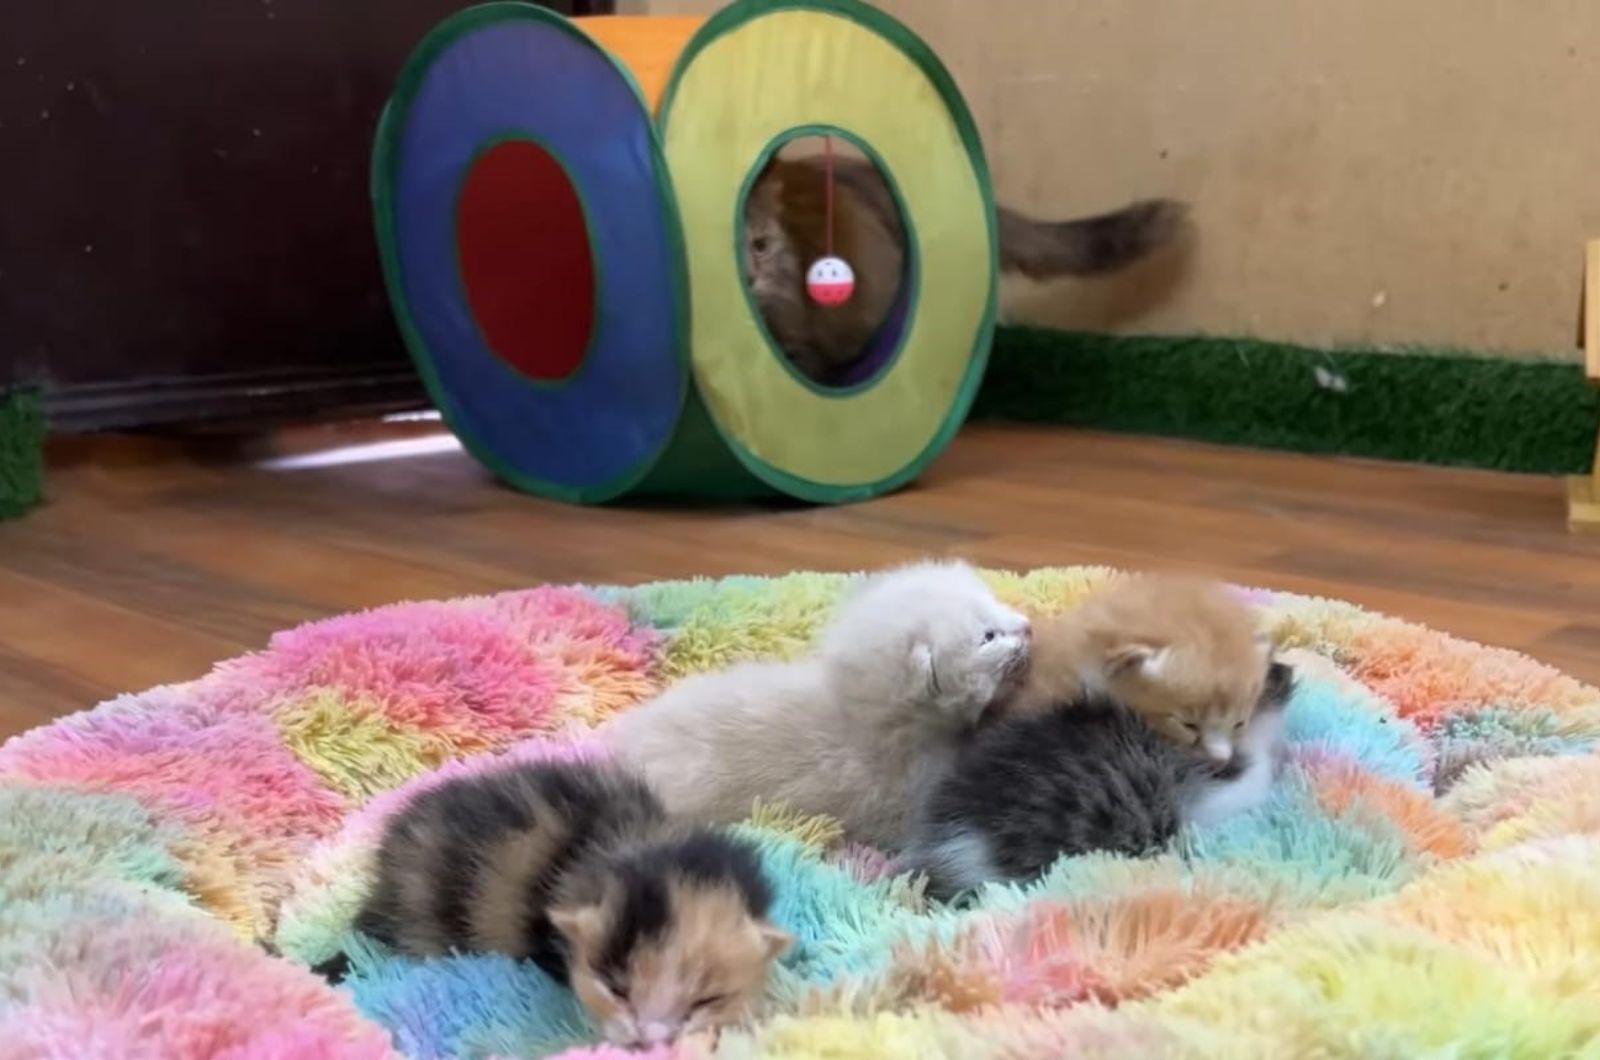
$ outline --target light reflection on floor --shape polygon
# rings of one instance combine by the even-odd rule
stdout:
[[[460,451],[462,445],[453,434],[442,432],[418,437],[348,445],[268,458],[255,463],[256,468],[275,471],[292,471],[391,461]]]

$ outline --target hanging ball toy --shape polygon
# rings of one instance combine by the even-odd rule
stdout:
[[[837,256],[825,256],[814,262],[809,268],[806,279],[807,292],[814,301],[825,306],[836,306],[847,302],[852,295],[855,281],[853,271],[847,262]]]
[[[855,279],[853,271],[847,262],[834,254],[834,163],[832,137],[827,135],[824,139],[825,161],[824,183],[825,195],[825,226],[826,246],[825,255],[811,264],[806,274],[806,287],[809,295],[816,303],[830,307],[841,305],[849,300],[853,292]]]

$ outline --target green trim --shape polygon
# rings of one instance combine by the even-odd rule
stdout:
[[[948,111],[969,158],[986,210],[991,255],[986,308],[976,334],[968,367],[944,420],[925,448],[898,471],[872,483],[845,486],[814,482],[773,467],[749,453],[736,435],[713,416],[714,427],[742,464],[759,479],[794,497],[815,503],[844,503],[867,499],[897,489],[914,479],[946,447],[967,416],[985,373],[998,305],[998,237],[992,184],[977,126],[953,78],[932,50],[905,25],[860,0],[738,0],[709,17],[690,39],[673,68],[658,110],[658,124],[664,139],[679,83],[699,52],[722,35],[751,20],[785,10],[813,11],[841,16],[884,38],[908,57],[930,81]],[[914,221],[908,211],[903,215],[908,226]]]
[[[586,243],[595,280],[595,296],[590,307],[591,316],[588,340],[577,364],[563,378],[552,380],[542,379],[528,375],[500,357],[501,364],[520,382],[549,391],[559,390],[576,382],[585,369],[602,333],[603,318],[599,311],[600,294],[605,288],[605,275],[598,249],[587,235],[593,230],[590,220],[593,215],[583,189],[573,177],[572,171],[561,154],[541,138],[522,130],[508,131],[497,134],[479,146],[460,175],[453,198],[454,215],[458,218],[462,189],[483,156],[503,144],[514,142],[532,143],[557,162],[578,200],[582,216]],[[462,303],[470,306],[460,260],[460,243],[457,239],[455,250],[455,274]],[[473,326],[485,348],[495,352],[474,316]]]
[[[1591,467],[1600,415],[1600,392],[1586,385],[1582,365],[1574,361],[1504,359],[1448,350],[1387,351],[1370,348],[1320,350],[1286,343],[1234,338],[1113,336],[1007,327],[997,332],[991,368],[973,416],[1063,424],[1270,448],[1539,473],[1582,473]]]
[[[43,497],[45,420],[40,396],[32,390],[17,390],[7,393],[0,390],[0,519],[14,518],[23,514],[39,503]]]
[[[887,185],[900,220],[910,267],[904,272],[902,281],[910,284],[911,290],[900,335],[895,347],[872,375],[856,383],[845,386],[829,386],[818,382],[800,371],[775,342],[747,284],[742,284],[746,305],[771,354],[798,384],[821,396],[832,398],[844,397],[868,390],[889,373],[903,352],[921,296],[921,255],[913,220],[891,171],[877,151],[855,133],[837,126],[825,124],[804,124],[775,135],[762,150],[742,183],[735,203],[734,252],[741,265],[739,272],[743,274],[742,262],[745,245],[745,207],[754,183],[774,154],[789,142],[804,136],[831,136],[847,140],[864,153]]]
[[[392,310],[407,349],[431,397],[448,424],[474,458],[516,489],[573,503],[592,503],[613,500],[643,480],[670,444],[670,435],[659,450],[628,471],[602,483],[575,487],[538,478],[511,467],[462,426],[433,367],[430,356],[404,298],[394,222],[393,193],[398,142],[412,99],[437,56],[463,35],[484,26],[517,19],[539,22],[567,32],[599,53],[621,75],[634,94],[650,132],[650,162],[677,265],[668,277],[679,312],[677,334],[670,337],[680,369],[679,417],[690,386],[688,295],[686,285],[687,261],[676,198],[664,160],[660,136],[636,79],[613,55],[571,21],[552,11],[515,0],[497,0],[462,10],[443,20],[423,39],[405,62],[393,94],[380,115],[373,150],[370,184],[383,275]]]
[[[762,499],[776,497],[777,491],[746,468],[721,438],[697,388],[691,388],[677,429],[662,456],[630,496],[666,497],[724,501]]]

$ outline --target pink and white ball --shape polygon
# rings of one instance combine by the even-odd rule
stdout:
[[[810,266],[806,278],[807,291],[814,301],[825,306],[836,306],[848,302],[853,292],[855,280],[852,268],[842,259],[831,255],[819,259]]]

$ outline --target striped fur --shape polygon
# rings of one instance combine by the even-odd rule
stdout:
[[[546,761],[461,777],[422,793],[390,822],[379,846],[376,885],[355,923],[359,930],[402,952],[423,957],[459,952],[494,952],[532,960],[561,982],[571,984],[611,1038],[625,1045],[668,1040],[686,1027],[729,1022],[745,1017],[761,993],[768,964],[788,943],[788,937],[765,920],[773,895],[750,846],[708,829],[673,825],[644,781],[614,764]]]
[[[1037,876],[1062,856],[1105,850],[1139,857],[1166,846],[1188,820],[1211,822],[1264,801],[1283,755],[1282,714],[1293,685],[1293,670],[1275,661],[1239,752],[1228,763],[1217,763],[1195,748],[1178,746],[1156,733],[1141,717],[1105,696],[1093,695],[1042,714],[1002,719],[981,732],[926,800],[907,856],[910,863],[928,874],[931,892],[946,898],[994,879],[1024,880]]]
[[[771,336],[801,372],[822,382],[832,382],[859,354],[886,321],[902,291],[906,271],[905,230],[892,193],[882,174],[867,160],[847,155],[834,159],[831,195],[822,157],[772,158],[752,185],[744,209],[743,262],[746,282]],[[1037,279],[1097,275],[1121,269],[1178,240],[1188,225],[1186,205],[1170,200],[1143,200],[1108,213],[1070,220],[1042,221],[1003,206],[997,208],[997,247],[1000,270]],[[841,255],[854,269],[856,287],[844,305],[822,307],[807,296],[805,278],[808,267],[825,253]]]

